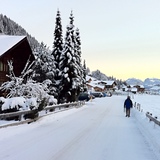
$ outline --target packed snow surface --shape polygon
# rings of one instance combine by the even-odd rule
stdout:
[[[145,116],[145,112],[140,112],[134,108],[131,111],[131,118],[125,117],[123,105],[126,96],[111,96],[113,97],[98,98],[86,103],[87,104],[80,108],[75,108],[46,116],[36,122],[12,127],[0,128],[0,160],[160,160],[160,127],[149,121]],[[141,99],[150,98],[150,102],[152,102],[152,106],[154,106],[153,96],[141,96]],[[135,102],[138,97],[133,97],[133,102]],[[143,106],[145,106],[145,100],[143,100]],[[155,102],[160,104],[158,101]]]

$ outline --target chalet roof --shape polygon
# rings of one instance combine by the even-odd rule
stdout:
[[[4,54],[4,53],[10,49],[18,43],[27,36],[16,36],[4,35],[0,35],[0,56]]]
[[[137,92],[137,88],[134,87],[132,88],[131,89],[132,92]]]
[[[89,82],[91,83],[85,83],[88,85],[94,88],[97,87],[103,89],[104,89],[105,86],[99,85],[98,84],[94,82]]]
[[[106,82],[106,85],[114,85],[112,84],[116,81],[110,80],[106,81],[103,82]]]

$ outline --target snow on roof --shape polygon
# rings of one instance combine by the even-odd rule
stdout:
[[[142,85],[140,85],[140,88],[144,88],[144,86]]]
[[[137,92],[137,88],[134,87],[132,88],[131,89],[132,92]]]
[[[114,85],[112,84],[116,81],[111,81],[113,80],[109,81],[103,81],[107,83],[107,85]]]
[[[2,55],[7,51],[14,46],[19,42],[27,36],[14,36],[4,35],[0,35],[0,57]]]
[[[95,85],[95,87],[99,88],[104,89],[104,86],[99,85]]]
[[[93,81],[94,82],[86,83],[87,84],[92,87],[97,87],[103,89],[104,89],[105,86],[100,85],[99,86],[97,82]]]

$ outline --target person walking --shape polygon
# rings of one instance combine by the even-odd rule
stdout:
[[[126,109],[126,117],[130,117],[130,110],[133,106],[132,99],[131,101],[130,96],[128,96],[124,103],[124,109]]]

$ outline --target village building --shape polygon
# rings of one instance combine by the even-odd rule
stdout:
[[[131,88],[130,92],[134,93],[135,95],[137,93],[137,89],[138,88],[135,87]]]
[[[88,91],[95,92],[104,92],[105,90],[105,86],[104,85],[100,85],[96,82],[98,81],[92,81],[94,82],[86,83],[87,89]]]
[[[117,83],[116,82],[112,80],[107,80],[109,81],[104,81],[102,82],[106,84],[105,85],[106,91],[114,91],[116,89]]]
[[[101,92],[114,91],[116,86],[117,85],[115,81],[101,81],[94,78],[90,76],[86,76],[86,83],[87,81],[86,85],[88,90],[97,92]]]
[[[142,85],[128,85],[127,87],[129,92],[131,92],[135,94],[138,93],[144,93],[145,89],[146,88]]]
[[[15,76],[19,76],[23,70],[25,66],[28,59],[31,61],[29,62],[33,62],[34,58],[35,59],[28,41],[26,36],[14,36],[4,35],[0,35],[0,85],[5,82],[8,81],[8,77],[6,76],[9,72],[8,62],[11,61],[13,62],[13,69]]]
[[[135,88],[137,88],[137,92],[145,93],[144,92],[145,89],[143,85],[134,85]]]

